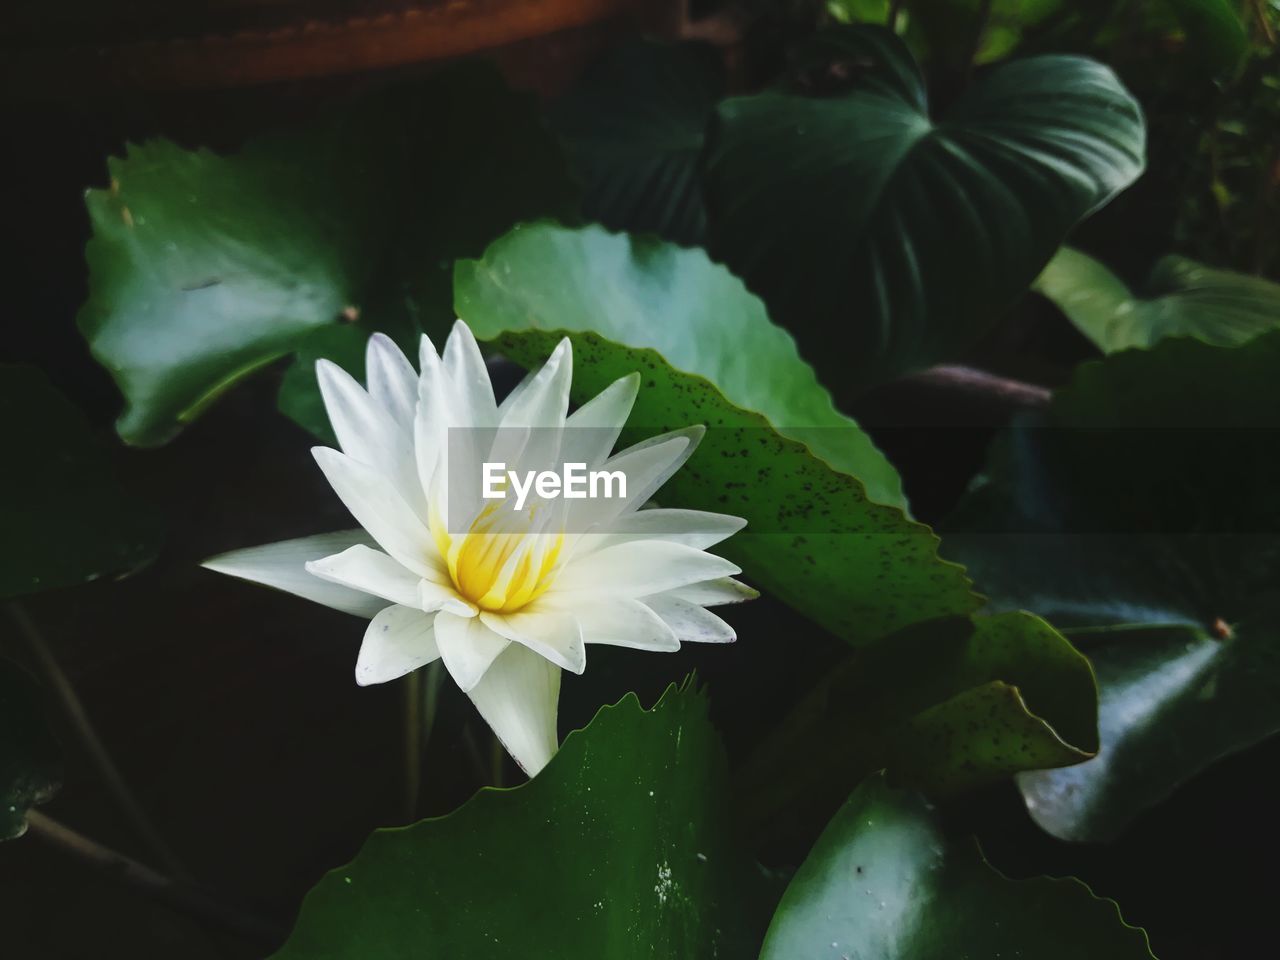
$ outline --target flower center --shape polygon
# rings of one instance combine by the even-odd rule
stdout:
[[[563,542],[563,535],[534,532],[527,521],[510,524],[501,524],[498,518],[510,516],[486,507],[465,534],[451,535],[446,532],[436,538],[455,587],[461,596],[484,610],[492,612],[514,612],[536,599],[551,585]],[[512,525],[516,529],[501,529]]]

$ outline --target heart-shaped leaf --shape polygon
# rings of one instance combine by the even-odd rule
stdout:
[[[708,151],[706,182],[714,251],[763,298],[776,318],[794,332],[825,381],[856,388],[955,356],[981,337],[1036,277],[1073,226],[1133,181],[1142,170],[1145,132],[1140,108],[1106,66],[1073,56],[1043,56],[1007,63],[985,76],[940,119],[931,118],[922,77],[900,40],[880,28],[848,27],[817,40],[848,91],[823,97],[776,91],[724,101]]]
[[[331,872],[308,894],[292,936],[276,957],[280,960],[379,960],[415,956],[484,957],[508,954],[550,960],[562,958],[741,957],[753,954],[774,894],[739,850],[731,833],[725,757],[707,717],[706,698],[688,688],[670,689],[651,711],[643,710],[633,694],[600,711],[587,728],[570,734],[548,766],[530,782],[510,790],[485,789],[451,815],[404,828],[375,831],[352,863]]]
[[[681,244],[702,244],[706,235],[706,216],[697,169],[708,122],[724,89],[723,70],[714,49],[699,44],[669,45],[637,40],[620,47],[584,74],[573,90],[555,104],[548,116],[553,129],[559,134],[575,173],[583,182],[582,214],[614,230],[652,233]]]
[[[1179,256],[1167,256],[1157,262],[1141,295],[1132,293],[1121,279],[1096,260],[1076,250],[1065,247],[1058,252],[1032,287],[1054,302],[1083,334],[1107,354],[1134,347],[1147,348],[1165,337],[1191,336],[1213,344],[1228,346],[1243,343],[1267,331],[1280,328],[1280,285],[1259,277],[1213,268]]]
[[[1146,933],[1125,923],[1115,902],[1095,897],[1083,883],[1073,879],[1008,880],[985,863],[975,849],[949,843],[929,806],[916,795],[890,788],[881,776],[873,776],[857,789],[836,815],[788,886],[768,931],[759,960],[792,960],[803,957],[857,958],[861,960],[933,960],[940,957],[1035,957],[1039,960],[1075,960],[1086,956],[1103,960],[1151,960]]]
[[[807,819],[828,814],[864,776],[882,767],[934,795],[952,793],[1022,771],[1076,764],[1097,751],[1097,689],[1089,662],[1047,623],[1026,613],[1007,613],[992,617],[950,618],[913,625],[827,669],[815,687],[776,727],[736,779],[749,823],[762,825],[782,816]]]
[[[574,229],[542,224],[520,227],[492,245],[479,261],[460,261],[455,271],[455,308],[476,334],[527,367],[541,361],[566,334],[574,341],[574,399],[581,403],[618,378],[640,370],[643,380],[627,431],[630,440],[697,423],[709,428],[697,452],[659,493],[664,503],[745,516],[750,525],[723,548],[762,587],[850,642],[867,643],[919,619],[972,612],[979,604],[959,568],[939,561],[932,531],[904,516],[899,475],[854,422],[838,413],[786,332],[770,323],[763,305],[727,270],[710,262],[704,253],[648,238],[611,234],[597,227]]]
[[[1023,775],[1021,782],[1031,814],[1051,833],[1069,839],[1104,839],[1114,836],[1139,813],[1213,760],[1280,730],[1280,477],[1275,450],[1280,417],[1280,331],[1231,349],[1186,339],[1163,340],[1149,351],[1128,351],[1085,366],[1040,418],[1024,421],[996,446],[985,483],[971,494],[948,525],[945,552],[964,561],[997,606],[1032,609],[1068,629],[1095,665],[1100,686],[1100,755],[1075,769]]]
[[[56,390],[39,369],[22,365],[0,365],[0,427],[6,443],[5,466],[0,472],[0,519],[4,548],[0,564],[0,599],[69,586],[105,576],[131,572],[149,560],[160,546],[162,525],[160,517],[117,478],[107,450],[95,443],[88,424],[78,409]]]
[[[25,815],[30,806],[48,801],[59,786],[61,762],[58,748],[41,717],[31,681],[16,665],[0,658],[0,841],[20,836],[26,829]]]
[[[408,88],[387,90],[299,129],[251,141],[233,156],[186,150],[164,140],[129,147],[126,156],[109,160],[110,188],[88,191],[87,202],[95,234],[89,244],[90,296],[78,320],[96,358],[113,374],[128,403],[117,428],[127,442],[145,445],[164,443],[228,387],[266,363],[292,352],[316,329],[359,317],[372,300],[393,295],[430,314],[448,305],[451,259],[476,253],[520,218],[563,212],[571,192],[554,140],[542,129],[531,102],[508,92],[492,71],[466,64]]]

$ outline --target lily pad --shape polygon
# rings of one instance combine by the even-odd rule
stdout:
[[[1021,784],[1032,817],[1053,834],[1070,839],[1107,839],[1116,835],[1139,813],[1218,758],[1280,730],[1280,506],[1280,462],[1275,455],[1280,406],[1280,332],[1272,332],[1230,349],[1187,339],[1165,339],[1148,351],[1127,351],[1085,366],[1041,416],[1024,420],[997,444],[985,478],[947,525],[944,550],[964,562],[997,607],[1032,609],[1067,630],[1094,663],[1100,686],[1100,755],[1074,769],[1022,775]]]
[[[1096,897],[1076,879],[1008,880],[985,863],[973,846],[949,842],[928,804],[920,796],[890,788],[882,776],[873,776],[860,786],[836,815],[788,886],[768,931],[759,960],[790,960],[801,957],[857,958],[861,960],[931,960],[938,957],[1035,957],[1039,960],[1074,960],[1086,956],[1103,960],[1151,960],[1146,933],[1125,923],[1115,902]]]
[[[707,717],[707,700],[688,686],[670,689],[652,710],[644,711],[633,694],[602,710],[585,729],[571,733],[549,765],[533,780],[512,790],[484,789],[454,813],[404,828],[375,831],[352,863],[330,872],[306,897],[293,935],[276,956],[277,960],[378,960],[411,956],[484,957],[510,953],[529,958],[739,957],[753,955],[774,895],[731,836],[725,757]]]
[[[0,564],[0,600],[65,587],[106,576],[128,574],[150,560],[159,548],[163,521],[152,508],[127,488],[115,473],[108,450],[96,443],[85,417],[49,381],[40,369],[24,365],[0,365],[0,424],[6,444],[5,467],[0,472],[0,523],[5,549]]]
[[[1054,302],[1070,321],[1102,351],[1108,354],[1133,347],[1147,348],[1165,337],[1188,336],[1223,346],[1237,345],[1280,326],[1280,285],[1259,277],[1213,268],[1179,256],[1167,256],[1157,262],[1142,293],[1137,295],[1101,263],[1077,250],[1065,247],[1058,252],[1032,287]]]
[[[16,665],[0,658],[0,841],[22,836],[26,829],[25,815],[29,807],[49,800],[60,785],[61,761],[57,745],[42,719],[31,681]]]
[[[294,351],[317,329],[359,318],[373,299],[395,293],[426,314],[448,304],[450,259],[473,254],[519,219],[566,211],[572,192],[554,139],[542,128],[531,99],[513,95],[488,68],[465,64],[407,88],[392,88],[298,129],[250,141],[233,156],[184,149],[162,139],[128,147],[125,157],[109,159],[110,186],[86,194],[94,235],[86,251],[90,272],[90,296],[78,320],[96,358],[111,372],[127,401],[117,429],[127,442],[146,446],[166,442],[224,391],[259,367]]]
[[[540,224],[520,227],[490,246],[481,260],[459,262],[455,271],[455,308],[476,334],[527,367],[542,361],[564,335],[574,342],[573,400],[581,403],[621,376],[640,370],[643,382],[623,442],[698,423],[709,428],[696,453],[659,494],[663,503],[735,514],[749,520],[749,528],[725,543],[723,553],[743,566],[755,583],[854,644],[867,643],[920,619],[972,612],[980,604],[959,567],[938,560],[933,532],[906,517],[898,474],[855,422],[839,413],[786,332],[770,323],[762,303],[704,253],[649,238],[612,234],[598,227],[576,229]]]
[[[740,772],[737,783],[747,821],[762,825],[781,815],[793,818],[825,816],[868,774],[882,768],[935,796],[955,793],[1023,771],[1081,763],[1097,752],[1097,688],[1088,660],[1046,622],[1026,613],[1007,613],[992,617],[948,618],[913,625],[829,668],[813,689],[780,723]]]
[[[1038,275],[1073,226],[1135,180],[1143,169],[1145,130],[1141,109],[1107,66],[1076,56],[1041,56],[1006,63],[981,78],[941,120],[931,116],[923,78],[902,41],[882,28],[848,26],[819,35],[812,58],[824,57],[838,83],[821,96],[780,89],[722,102],[707,154],[706,185],[714,252],[763,297],[774,317],[793,331],[825,380],[852,390],[956,356],[977,341]]]

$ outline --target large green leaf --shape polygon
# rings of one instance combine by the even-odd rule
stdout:
[[[0,841],[20,836],[26,830],[25,815],[30,806],[46,802],[59,787],[61,762],[57,745],[42,720],[30,681],[20,669],[6,660],[0,659]]]
[[[1146,933],[1125,923],[1115,902],[1094,897],[1086,886],[1075,879],[1008,880],[986,864],[974,848],[948,842],[930,807],[918,796],[892,789],[877,775],[857,789],[827,828],[787,888],[767,934],[760,960],[828,957],[867,960],[932,960],[943,957],[1034,957],[1038,960],[1151,960]]]
[[[0,427],[6,446],[4,467],[0,472],[0,541],[5,545],[0,564],[0,599],[73,585],[108,575],[128,573],[148,561],[160,546],[161,520],[157,514],[118,479],[105,449],[96,444],[84,416],[56,390],[40,370],[26,365],[0,365]]]
[[[1141,295],[1135,295],[1122,281],[1098,261],[1072,248],[1061,248],[1032,287],[1054,302],[1075,326],[1107,354],[1133,347],[1148,347],[1168,336],[1192,336],[1210,343],[1229,346],[1245,342],[1267,331],[1280,328],[1280,285],[1262,278],[1213,268],[1179,256],[1166,256],[1157,262]]]
[[[654,233],[681,244],[699,244],[705,240],[706,218],[697,165],[709,120],[724,86],[720,61],[713,48],[691,44],[675,46],[648,41],[634,41],[624,45],[584,74],[573,90],[555,104],[548,118],[561,138],[574,170],[584,183],[582,215],[612,229]]]
[[[953,357],[974,343],[1034,280],[1072,226],[1133,181],[1142,170],[1145,132],[1141,110],[1108,68],[1084,58],[1048,55],[1009,63],[982,77],[940,121],[930,116],[922,76],[899,39],[879,28],[847,27],[818,41],[851,87],[842,94],[816,98],[779,90],[723,101],[708,153],[706,180],[714,250],[764,298],[775,318],[797,333],[802,350],[828,382],[857,387]]]
[[[128,442],[146,445],[166,442],[220,393],[261,365],[293,351],[316,329],[361,316],[371,298],[395,295],[426,311],[448,305],[451,257],[478,253],[486,242],[522,218],[563,211],[570,191],[554,141],[539,125],[532,103],[507,91],[493,72],[467,65],[326,113],[324,119],[299,129],[251,141],[233,156],[186,150],[164,140],[130,146],[125,157],[109,160],[110,188],[88,191],[87,203],[95,234],[87,247],[91,292],[78,321],[95,355],[113,374],[127,401],[118,429]]]
[[[542,360],[564,334],[573,338],[575,358],[574,399],[581,403],[617,378],[638,370],[644,378],[627,432],[630,440],[697,423],[709,428],[697,452],[660,493],[664,502],[747,517],[750,527],[727,542],[724,549],[760,586],[855,644],[869,642],[919,619],[971,612],[979,603],[959,569],[938,560],[932,531],[904,516],[899,476],[855,423],[837,412],[786,332],[770,323],[763,305],[727,270],[711,263],[703,252],[644,238],[542,224],[520,227],[492,245],[481,260],[459,262],[455,272],[455,307],[476,333],[526,366]]]
[[[1075,769],[1025,775],[1021,781],[1031,814],[1051,833],[1071,839],[1109,839],[1148,806],[1217,758],[1280,730],[1280,500],[1280,460],[1274,455],[1280,418],[1280,331],[1231,349],[1180,338],[1162,341],[1148,351],[1129,351],[1083,367],[1072,385],[1058,394],[1042,418],[1023,422],[996,446],[986,480],[960,507],[943,542],[948,554],[963,560],[997,606],[1028,608],[1069,629],[1095,665],[1100,686],[1100,756]]]
[[[771,897],[755,868],[739,851],[732,833],[725,760],[701,693],[671,688],[651,711],[644,711],[633,694],[600,711],[587,728],[570,734],[548,766],[530,782],[510,790],[485,789],[451,815],[404,828],[375,831],[352,863],[331,872],[307,895],[294,933],[276,957],[312,960],[376,960],[411,957],[472,958],[512,955],[528,958],[701,958],[750,956],[759,940]]]
[[[1097,751],[1097,690],[1089,662],[1044,621],[1025,613],[1006,613],[995,617],[949,618],[914,625],[828,669],[813,689],[779,724],[742,771],[737,781],[749,822],[763,824],[783,811],[794,818],[826,815],[866,775],[883,767],[935,795],[955,792],[1022,771],[1080,763]]]

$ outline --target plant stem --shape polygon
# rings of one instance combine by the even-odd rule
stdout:
[[[136,832],[159,862],[174,876],[189,881],[190,877],[154,827],[134,796],[92,724],[82,702],[41,633],[24,608],[15,600],[7,604],[8,610],[28,648],[57,697],[74,732],[97,769],[99,775]]]
[[[490,754],[490,778],[494,787],[504,787],[505,749],[496,734],[491,737]]]
[[[414,670],[406,676],[404,686],[404,718],[405,816],[410,823],[417,818],[421,789],[421,775],[422,753],[424,746],[422,709],[423,703],[423,679],[421,670]]]
[[[251,940],[273,947],[284,941],[286,931],[269,922],[219,900],[197,886],[162,874],[71,829],[37,810],[28,810],[26,818],[30,833],[62,851],[185,913],[206,921]]]
[[[940,365],[908,376],[904,379],[919,383],[953,389],[962,392],[978,395],[1023,407],[1036,407],[1046,405],[1052,397],[1052,390],[1042,386],[1004,377],[981,370],[961,365]]]

